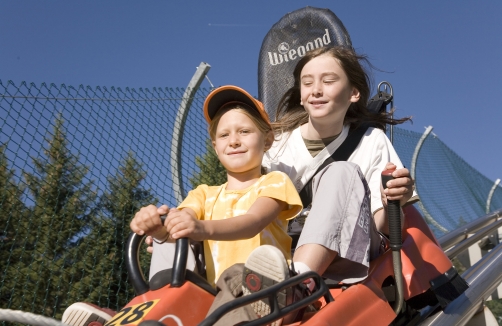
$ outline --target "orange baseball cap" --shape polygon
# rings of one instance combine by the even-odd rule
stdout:
[[[225,105],[235,102],[236,103],[242,103],[246,106],[256,110],[264,120],[270,125],[270,121],[269,117],[260,101],[256,99],[243,89],[239,87],[231,85],[228,85],[219,87],[211,92],[207,97],[204,103],[203,109],[205,118],[208,123],[212,120],[218,110]]]

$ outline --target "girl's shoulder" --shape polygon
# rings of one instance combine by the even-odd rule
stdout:
[[[279,156],[283,156],[284,153],[296,147],[296,145],[301,138],[301,135],[296,129],[294,130],[277,134],[271,148],[267,151],[265,156],[267,160],[273,161],[277,161]],[[298,135],[300,135],[300,137],[298,140]]]
[[[368,127],[367,132],[366,130],[366,135],[385,135],[385,133],[382,129],[375,127],[370,127],[372,126]]]
[[[388,139],[386,132],[379,128],[373,127],[369,127],[365,134],[365,135],[368,140],[377,141],[387,141]]]

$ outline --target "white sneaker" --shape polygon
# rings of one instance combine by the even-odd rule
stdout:
[[[290,271],[283,253],[276,247],[269,245],[262,245],[254,250],[249,256],[245,263],[242,284],[244,296],[259,291],[290,278]],[[253,303],[251,305],[258,316],[263,317],[271,313],[269,299],[264,299]],[[288,302],[288,288],[278,293],[277,293],[279,305],[282,309]],[[283,320],[277,320],[270,325],[274,326],[281,325]]]
[[[69,306],[64,312],[62,318],[62,322],[68,325],[75,326],[101,326],[111,319],[117,313],[112,310],[107,308],[101,308],[95,305],[88,303],[82,302],[78,302]]]

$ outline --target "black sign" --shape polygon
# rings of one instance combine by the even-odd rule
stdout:
[[[294,81],[292,75],[295,66],[299,59],[304,56],[307,51],[328,45],[332,46],[337,45],[352,46],[349,34],[337,16],[331,10],[310,7],[306,7],[287,14],[276,23],[267,34],[262,44],[260,52],[258,68],[258,84],[259,98],[264,105],[271,119],[275,121],[275,114],[279,100],[292,85]]]

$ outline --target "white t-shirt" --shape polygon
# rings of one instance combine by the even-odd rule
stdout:
[[[264,155],[263,164],[269,171],[282,171],[288,175],[299,192],[312,177],[318,169],[321,164],[341,145],[346,138],[349,132],[349,127],[345,126],[339,136],[322,150],[319,154],[314,157],[310,154],[305,144],[301,135],[300,128],[297,128],[291,132],[282,134],[279,139],[275,141],[271,149]],[[371,210],[373,214],[383,207],[380,194],[381,172],[385,170],[385,167],[388,162],[394,163],[398,169],[404,167],[391,143],[383,131],[379,129],[370,127],[367,131],[358,145],[347,161],[358,164],[371,190]],[[418,195],[414,192],[412,199],[417,200]]]

